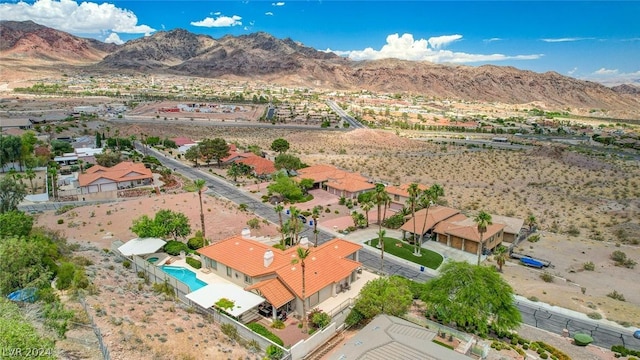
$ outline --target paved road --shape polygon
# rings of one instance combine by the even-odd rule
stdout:
[[[335,111],[343,120],[348,122],[350,124],[350,128],[365,128],[365,126],[348,114],[337,104],[333,101],[329,100],[328,99],[326,103],[327,103],[331,109]]]
[[[200,178],[205,180],[209,189],[206,193],[225,198],[237,204],[246,204],[249,211],[253,212],[257,215],[274,223],[278,223],[278,216],[271,205],[262,202],[254,198],[242,190],[220,178],[177,161],[166,157],[152,149],[148,149],[149,152],[157,157],[162,164],[181,173],[183,175],[191,179],[195,179]],[[396,274],[411,279],[422,282],[426,281],[431,278],[427,274],[415,269],[412,269],[405,265],[392,259],[385,259],[385,266],[384,270],[390,274]],[[364,248],[359,253],[359,258],[363,265],[371,269],[380,269],[380,264],[379,253],[374,250]],[[321,244],[336,237],[333,233],[318,228],[318,243]],[[313,239],[312,229],[309,226],[301,235]],[[140,144],[136,143],[136,148],[141,151],[144,151]]]
[[[287,129],[304,130],[335,131],[347,131],[350,129],[340,128],[322,128],[318,126],[286,124],[279,123],[273,124],[269,122],[260,122],[245,120],[240,120],[212,121],[183,118],[179,118],[178,120],[161,120],[151,117],[125,116],[122,118],[109,118],[104,120],[106,121],[116,123],[129,123],[152,124],[164,126],[181,125],[210,126],[208,127],[240,127],[263,128],[272,128]]]
[[[520,299],[516,304],[522,315],[524,323],[561,335],[563,329],[568,329],[571,335],[580,332],[591,334],[594,340],[594,345],[609,348],[613,345],[623,344],[629,348],[640,350],[640,340],[633,338],[633,330],[612,326],[608,326],[603,323],[584,318],[585,315],[539,303],[532,303],[525,299]],[[278,223],[278,217],[272,206],[255,199],[240,189],[215,176],[183,164],[173,159],[165,157],[155,150],[148,150],[159,159],[162,164],[179,172],[190,179],[200,178],[205,180],[209,188],[208,193],[228,199],[238,204],[245,203],[249,210],[273,223]],[[425,282],[434,277],[402,263],[385,257],[385,263],[384,272],[393,275],[399,275],[420,282]],[[358,254],[360,262],[366,267],[374,271],[378,270],[380,266],[379,251],[365,247]],[[337,236],[326,230],[319,229],[318,241],[321,244]],[[307,228],[301,235],[313,239],[312,228]],[[142,151],[141,145],[137,143],[136,147]]]

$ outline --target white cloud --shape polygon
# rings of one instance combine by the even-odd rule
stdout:
[[[567,42],[572,42],[586,40],[591,40],[594,38],[589,38],[571,37],[567,37],[565,38],[544,38],[540,40],[546,42],[550,43]]]
[[[448,35],[436,37],[432,37],[428,39],[428,42],[431,47],[435,49],[438,49],[447,45],[452,42],[456,41],[462,38],[462,35],[455,34],[457,35]]]
[[[222,14],[220,11],[216,11],[218,12],[211,13],[211,15],[218,16]]]
[[[268,16],[273,16],[273,12],[266,12],[265,15]]]
[[[234,15],[230,17],[226,16],[220,16],[214,19],[215,18],[208,17],[200,21],[190,23],[191,25],[201,27],[227,27],[238,26],[243,25],[241,21],[242,17]]]
[[[276,2],[272,3],[272,6],[284,6],[285,4],[285,2]]]
[[[433,37],[428,40],[423,39],[415,40],[412,34],[404,34],[400,37],[397,33],[387,36],[386,43],[380,50],[376,50],[370,47],[363,50],[337,51],[327,49],[326,52],[333,52],[341,56],[346,56],[353,60],[372,60],[390,58],[418,61],[428,61],[436,63],[466,63],[496,61],[513,60],[531,60],[538,59],[543,56],[542,54],[522,55],[517,55],[513,56],[501,54],[471,54],[440,49],[438,48],[463,37],[460,35],[452,35],[444,37]]]
[[[618,69],[610,69],[602,68],[594,72],[595,75],[615,75],[619,73]]]
[[[83,2],[79,3],[73,0],[37,0],[32,4],[21,1],[15,4],[7,3],[0,4],[0,11],[3,20],[25,21],[30,20],[42,25],[75,34],[96,34],[109,31],[122,33],[143,34],[150,34],[156,30],[147,25],[138,25],[138,19],[132,11],[116,7],[114,4],[106,3]]]
[[[573,75],[578,69],[579,68],[575,67],[573,69],[567,72],[569,76],[570,75]]]
[[[124,42],[119,36],[117,33],[112,33],[103,41],[106,43],[111,43],[119,45],[122,45]]]
[[[483,42],[488,43],[499,41],[505,40],[504,39],[496,37],[493,38],[485,39],[484,38]]]

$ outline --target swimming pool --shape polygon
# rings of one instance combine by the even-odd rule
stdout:
[[[173,277],[186,284],[192,292],[197,290],[207,285],[208,284],[196,278],[196,274],[190,270],[183,267],[175,266],[170,266],[164,265],[160,267],[164,272]]]

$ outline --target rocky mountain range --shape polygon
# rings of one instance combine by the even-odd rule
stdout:
[[[624,85],[611,88],[597,83],[575,79],[554,72],[540,73],[520,70],[513,67],[448,65],[398,60],[354,61],[308,47],[289,39],[279,39],[262,32],[238,36],[225,36],[219,39],[197,34],[181,29],[157,32],[150,36],[132,40],[120,46],[78,37],[30,22],[2,21],[0,25],[0,58],[35,58],[46,60],[90,64],[90,71],[164,73],[203,77],[226,77],[262,80],[287,85],[319,86],[336,89],[361,89],[393,93],[404,92],[428,96],[510,103],[542,102],[553,107],[570,107],[627,110],[640,108],[640,88],[633,85]]]
[[[113,44],[107,44],[94,39],[77,37],[70,34],[37,24],[31,21],[18,22],[14,21],[0,21],[0,57],[6,59],[52,62],[79,63],[100,61],[106,55],[116,50],[117,46]]]

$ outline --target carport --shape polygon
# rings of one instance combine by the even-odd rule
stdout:
[[[234,308],[223,310],[237,318],[256,307],[265,301],[265,299],[251,292],[247,291],[236,285],[225,283],[217,283],[215,284],[210,284],[186,295],[186,297],[190,300],[206,309],[213,307],[220,299],[224,298],[234,302]]]

